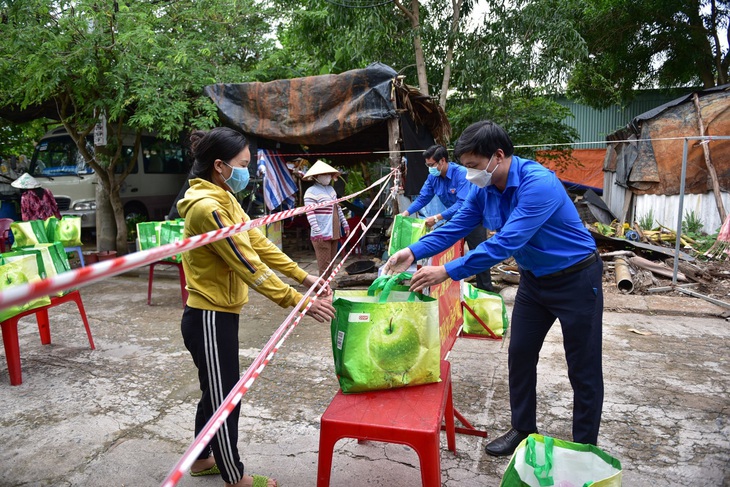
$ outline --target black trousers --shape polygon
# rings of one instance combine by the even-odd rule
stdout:
[[[536,415],[536,397],[537,367],[540,351],[547,333],[557,318],[561,325],[569,378],[573,391],[573,440],[580,443],[597,444],[604,393],[602,370],[602,321],[603,305],[602,282],[603,264],[599,257],[593,264],[583,270],[553,278],[537,278],[529,272],[522,272],[513,310],[508,354],[510,402],[512,415],[512,428],[522,432],[537,432]]]
[[[198,376],[202,395],[197,407],[195,422],[195,433],[196,437],[238,381],[240,376],[238,336],[239,314],[196,309],[185,306],[181,323],[181,329],[185,345],[189,351],[198,370]],[[237,448],[240,402],[233,410],[218,430],[208,446],[204,449],[199,458],[208,458],[211,448],[224,481],[233,484],[241,480],[244,470]]]
[[[474,249],[481,243],[487,239],[487,229],[479,224],[473,231],[464,238],[470,250]],[[483,290],[492,291],[491,271],[488,268],[487,270],[476,274],[476,287]]]

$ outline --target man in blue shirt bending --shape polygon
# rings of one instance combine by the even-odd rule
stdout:
[[[423,237],[416,243],[390,257],[383,271],[390,273],[408,268],[414,260],[428,257],[448,248],[478,225],[497,230],[496,234],[466,255],[442,266],[426,266],[417,271],[411,281],[411,290],[420,291],[450,278],[460,280],[513,256],[520,267],[521,278],[514,304],[508,356],[511,417],[511,430],[486,445],[486,453],[497,456],[511,455],[520,441],[537,430],[536,411],[537,365],[540,351],[546,335],[556,319],[560,319],[570,382],[573,389],[573,441],[596,445],[600,423],[604,390],[602,372],[602,321],[603,305],[602,282],[603,263],[597,254],[595,242],[584,226],[573,204],[555,174],[536,162],[513,155],[513,145],[507,133],[492,121],[482,121],[467,127],[457,142],[454,154],[468,170],[467,178],[473,185],[462,207],[449,224]]]
[[[430,229],[440,220],[449,221],[461,207],[468,193],[471,186],[466,179],[467,170],[462,166],[448,161],[448,152],[446,148],[440,145],[433,145],[422,153],[429,171],[429,175],[421,190],[417,199],[401,215],[405,216],[414,215],[431,201],[435,195],[447,209],[439,214],[426,218],[425,223]],[[474,249],[486,239],[486,227],[478,225],[464,238],[470,250]],[[489,268],[476,274],[476,287],[488,291],[492,291],[491,273]]]

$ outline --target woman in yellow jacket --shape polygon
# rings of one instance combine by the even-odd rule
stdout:
[[[195,431],[196,437],[240,378],[238,340],[239,315],[243,306],[248,300],[248,287],[252,288],[282,307],[295,306],[303,297],[298,291],[281,281],[271,269],[275,269],[290,278],[308,287],[319,279],[308,274],[255,228],[183,253],[183,263],[189,295],[181,323],[183,338],[197,368],[202,396],[197,408]],[[232,194],[244,189],[248,183],[249,145],[245,137],[235,130],[220,127],[207,132],[196,131],[191,136],[191,146],[195,159],[191,174],[190,187],[177,205],[180,214],[185,220],[185,238],[250,220]],[[240,405],[238,405],[223,423],[211,442],[191,467],[191,475],[221,474],[226,486],[245,487],[276,487],[276,481],[260,476],[244,476],[244,466],[240,459],[237,446]],[[315,300],[308,313],[320,322],[329,321],[335,314],[329,298]]]

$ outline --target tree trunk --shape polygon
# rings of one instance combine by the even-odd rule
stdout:
[[[97,234],[96,238],[98,251],[107,251],[116,249],[116,228],[112,205],[111,204],[108,191],[104,186],[99,178],[99,182],[96,186],[96,226]]]
[[[116,234],[116,248],[118,256],[128,253],[127,238],[127,230],[123,204],[118,189],[110,193],[110,201],[113,212],[113,216],[115,224]]]
[[[421,93],[427,96],[429,95],[427,72],[420,32],[419,9],[420,5],[418,0],[411,0],[411,5],[410,9],[406,8],[399,0],[393,0],[398,9],[405,14],[410,21],[414,32],[414,47],[418,80]]]
[[[456,35],[459,29],[460,14],[460,10],[463,0],[452,0],[453,9],[451,26],[447,45],[448,45],[446,56],[444,63],[444,70],[440,95],[439,104],[444,111],[446,110],[446,105],[448,92],[450,81],[451,69]]]
[[[411,0],[411,9],[412,15],[411,20],[414,33],[414,46],[419,86],[419,90],[424,95],[428,96],[429,94],[428,82],[426,66],[420,32],[419,7],[419,0]]]

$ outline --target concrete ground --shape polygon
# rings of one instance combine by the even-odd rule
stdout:
[[[157,270],[151,306],[146,305],[147,277],[146,268],[81,289],[97,349],[91,352],[79,315],[72,303],[51,310],[52,345],[41,346],[34,320],[25,317],[19,329],[23,384],[10,387],[4,353],[0,348],[0,486],[159,486],[191,442],[195,406],[199,395],[195,369],[180,337],[181,300],[176,271]],[[607,294],[604,328],[604,367],[606,390],[600,446],[623,463],[625,486],[730,486],[730,361],[730,329],[719,308],[702,300],[681,295],[643,296]],[[338,388],[332,362],[329,326],[305,318],[242,400],[239,446],[247,471],[275,476],[283,487],[315,486],[320,417]],[[476,340],[459,338],[451,354],[455,407],[475,426],[496,437],[510,426],[507,386],[507,341]],[[343,440],[336,445],[331,486],[421,486],[417,455],[409,448],[392,444]],[[539,363],[538,426],[543,433],[570,440],[572,402],[558,325],[549,334]],[[442,434],[442,482],[444,486],[498,486],[509,458],[494,458],[482,453],[486,439],[457,434],[457,455],[447,452]],[[240,334],[241,365],[245,369],[288,313],[253,292],[244,313]],[[177,485],[201,487],[223,485],[219,477],[194,478],[187,476]],[[312,272],[317,267],[310,261],[303,264]]]

